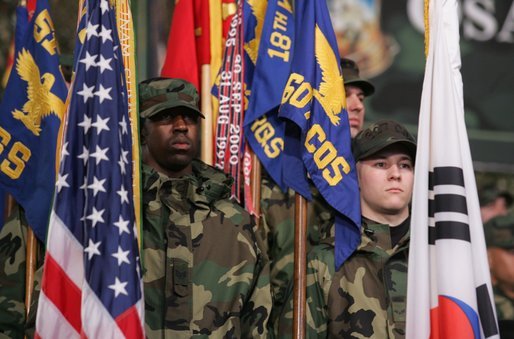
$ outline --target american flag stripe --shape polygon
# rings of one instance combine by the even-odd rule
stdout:
[[[124,333],[118,328],[116,322],[109,313],[95,294],[87,284],[84,284],[83,289],[84,298],[83,299],[83,314],[87,316],[87,321],[83,321],[83,330],[89,338],[121,338],[125,337],[130,338],[131,336]],[[135,325],[139,322],[135,321]]]
[[[50,321],[38,324],[37,331],[35,334],[34,338],[64,338],[71,339],[80,338],[80,334],[76,329],[72,327],[70,323],[65,321],[57,322],[48,322]],[[41,293],[39,298],[38,305],[38,311],[40,310],[45,313],[46,317],[51,318],[57,319],[63,316],[60,311],[53,302],[48,299],[44,293]]]
[[[136,305],[130,308],[116,318],[116,322],[121,330],[127,338],[132,337],[136,338],[140,338],[144,337],[142,332],[142,328],[140,322],[139,315],[136,310],[144,308],[144,304],[143,306],[140,300]]]
[[[83,248],[67,227],[63,224],[62,220],[54,213],[52,213],[50,225],[51,230],[47,242],[47,252],[53,259],[66,273],[69,278],[78,287],[84,278],[84,272],[83,265],[78,265],[83,259]]]
[[[81,326],[80,314],[81,300],[81,290],[77,285],[73,283],[64,270],[56,263],[51,254],[47,254],[45,269],[47,274],[55,278],[52,280],[44,280],[42,286],[44,295],[59,309],[62,314],[74,329],[79,333]],[[77,307],[79,310],[77,313]]]

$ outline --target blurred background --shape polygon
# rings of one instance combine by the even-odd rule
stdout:
[[[514,0],[461,0],[461,51],[464,88],[465,116],[477,180],[479,187],[492,184],[503,190],[514,191]],[[371,121],[382,118],[392,118],[405,123],[413,133],[417,133],[417,125],[423,78],[425,58],[424,53],[423,0],[327,0],[341,55],[351,58],[359,64],[362,74],[375,84],[376,93],[368,99],[366,121]],[[166,52],[169,29],[175,2],[171,0],[134,0],[131,5],[136,33],[138,80],[159,75]],[[49,0],[51,11],[62,55],[72,56],[74,43],[78,1],[71,0]],[[0,76],[4,76],[14,32],[17,0],[0,0]],[[0,99],[4,86],[0,86]]]

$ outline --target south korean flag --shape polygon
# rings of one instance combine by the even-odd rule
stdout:
[[[411,225],[411,239],[408,276],[407,319],[407,338],[499,338],[482,224],[476,186],[464,116],[463,91],[460,65],[458,5],[456,0],[431,1],[429,5],[430,41],[420,111]]]

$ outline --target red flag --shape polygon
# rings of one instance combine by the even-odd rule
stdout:
[[[208,0],[179,0],[176,4],[171,24],[166,57],[161,73],[162,76],[181,78],[191,82],[200,92],[200,66],[206,64],[210,64],[210,42],[209,19],[209,4]]]
[[[10,45],[9,51],[6,62],[6,68],[1,80],[1,87],[6,88],[9,78],[12,67],[14,63],[14,52],[15,48],[14,43],[14,36],[13,38]],[[29,0],[26,2],[27,14],[27,21],[29,21],[34,13],[36,5],[36,0]]]

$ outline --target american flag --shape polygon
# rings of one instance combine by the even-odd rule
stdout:
[[[79,337],[102,338],[144,338],[142,283],[132,193],[132,138],[128,113],[127,93],[121,53],[113,9],[107,0],[88,1],[86,39],[79,53],[62,150],[53,208],[51,217],[41,292],[39,300],[36,324],[37,336],[44,338],[72,338]]]

